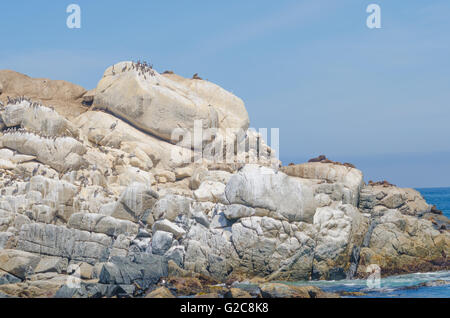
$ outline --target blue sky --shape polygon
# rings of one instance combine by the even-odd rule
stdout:
[[[158,71],[169,69],[188,77],[197,73],[233,92],[245,100],[253,128],[280,128],[280,156],[284,163],[304,161],[322,153],[334,160],[353,162],[365,173],[367,181],[387,179],[397,185],[417,187],[450,186],[450,89],[450,2],[446,0],[423,1],[419,0],[375,1],[342,0],[274,1],[259,0],[129,1],[83,0],[61,1],[45,0],[39,1],[17,0],[0,2],[0,35],[2,39],[0,54],[0,69],[12,69],[31,76],[68,80],[89,89],[95,87],[106,67],[121,60],[144,59],[152,62]],[[80,4],[82,11],[82,29],[72,31],[66,27],[66,7],[72,3]],[[366,7],[372,3],[380,4],[382,12],[382,29],[371,30],[366,27]]]

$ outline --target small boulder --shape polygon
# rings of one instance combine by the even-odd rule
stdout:
[[[239,288],[231,288],[229,292],[224,296],[227,298],[246,298],[248,299],[253,297],[247,292]]]
[[[155,222],[155,223],[152,228],[153,233],[155,233],[158,231],[163,231],[167,232],[172,233],[175,239],[179,239],[180,238],[186,234],[186,231],[182,228],[166,219]]]
[[[66,271],[68,266],[68,259],[66,258],[54,257],[48,256],[44,256],[40,261],[35,270],[35,273],[42,273],[55,272],[60,274]]]
[[[255,209],[242,205],[237,204],[233,204],[228,206],[227,206],[224,212],[225,217],[229,220],[237,220],[242,218],[254,216],[256,212],[255,213]]]
[[[147,298],[163,298],[167,299],[171,298],[175,298],[175,296],[165,287],[159,287],[151,292],[144,297]]]
[[[165,251],[166,253],[172,245],[173,239],[173,234],[168,232],[162,231],[157,231],[153,236],[151,245],[153,254],[160,255],[164,255]]]

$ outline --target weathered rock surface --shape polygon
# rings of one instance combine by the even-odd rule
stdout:
[[[25,100],[20,103],[7,105],[3,111],[0,111],[0,116],[4,125],[9,128],[19,126],[30,131],[39,133],[44,136],[60,136],[67,135],[69,136],[78,137],[78,132],[73,124],[59,114],[54,110],[38,104],[33,104],[29,101]]]
[[[117,116],[131,122],[135,127],[168,141],[172,141],[172,132],[177,127],[193,132],[194,121],[201,121],[201,128],[217,128],[218,120],[217,112],[208,101],[186,87],[160,75],[154,70],[152,74],[132,68],[131,62],[122,62],[106,70],[104,76],[97,86],[93,106],[98,109],[105,109]]]
[[[117,237],[121,234],[124,234],[128,236],[135,236],[138,232],[138,225],[130,221],[122,220],[117,219],[112,217],[106,216],[100,214],[86,213],[74,213],[70,218],[67,225],[70,228],[78,229],[79,230],[105,234],[109,236]]]
[[[343,202],[357,206],[359,201],[359,194],[364,182],[362,172],[354,168],[342,165],[338,165],[329,163],[322,163],[317,162],[313,163],[308,163],[297,165],[282,167],[281,170],[288,175],[291,176],[308,179],[315,179],[324,180],[327,182],[338,185],[342,184],[347,191],[344,193]]]
[[[188,79],[175,74],[164,74],[163,76],[183,86],[188,90],[195,93],[203,99],[208,101],[214,107],[218,114],[218,123],[219,127],[224,129],[229,128],[234,128],[247,130],[249,126],[249,121],[248,114],[243,101],[239,98],[215,84],[204,80]]]
[[[403,214],[398,210],[388,210],[374,220],[375,224],[369,241],[361,250],[360,270],[361,275],[370,264],[377,264],[381,269],[381,273],[385,276],[389,275],[416,272],[423,272],[434,271],[440,269],[448,269],[450,262],[448,256],[450,253],[450,233],[447,231],[439,231],[435,229],[430,221]]]
[[[353,255],[362,245],[370,223],[369,217],[360,213],[357,208],[351,205],[344,205],[334,209],[328,207],[318,208],[314,218],[314,223],[318,231],[316,238],[316,245],[314,251],[314,260],[312,278],[317,279],[338,280],[347,278],[350,268],[352,264],[351,260]]]
[[[106,261],[108,258],[110,249],[113,243],[111,238],[104,234],[94,233],[72,229],[64,227],[47,224],[34,223],[22,226],[19,235],[17,245],[17,249],[33,253],[52,256],[64,257],[72,260],[83,261],[93,264]]]
[[[248,116],[242,101],[214,84],[198,79],[185,79],[173,74],[160,75],[147,65],[125,62],[109,68],[95,90],[88,92],[66,83],[32,79],[12,72],[0,71],[1,100],[10,99],[0,105],[0,297],[175,297],[326,297],[331,296],[313,287],[292,286],[270,282],[364,277],[370,264],[380,265],[382,275],[449,269],[450,221],[435,208],[428,205],[416,190],[398,188],[385,182],[364,184],[362,172],[348,164],[340,164],[322,157],[305,164],[282,167],[260,134],[248,129]],[[202,128],[216,128],[216,138],[204,135],[193,143],[175,145],[170,131],[176,127],[192,132],[196,120],[202,120]],[[190,149],[195,145],[207,152],[236,151],[244,143],[244,149],[229,163],[209,158],[200,162],[198,149]],[[221,143],[225,136],[237,141],[234,148]],[[232,127],[242,129],[241,134],[226,130]]]
[[[277,283],[267,283],[260,286],[263,297],[268,298],[327,298],[333,296],[325,293],[318,288],[313,286],[291,286],[283,284]]]
[[[21,279],[24,279],[28,274],[32,274],[34,270],[38,265],[40,261],[40,257],[36,255],[29,253],[21,251],[15,250],[0,250],[0,269],[4,271]]]
[[[392,186],[387,187],[376,185],[378,186],[368,186],[361,190],[361,194],[360,207],[362,211],[366,211],[368,212],[373,211],[375,212],[386,211],[390,209],[397,209],[402,213],[407,215],[418,216],[431,211],[431,207],[423,198],[418,191],[411,189],[405,189]]]
[[[143,254],[137,255],[131,260],[126,258],[114,257],[108,262],[104,264],[100,274],[99,282],[102,284],[117,285],[131,285],[135,283],[142,289],[146,289],[153,284],[157,283],[161,277],[167,277],[167,260],[160,256],[154,255],[148,255]]]
[[[135,182],[128,186],[121,195],[118,203],[112,215],[114,217],[120,219],[127,220],[135,222],[141,220],[145,212],[153,207],[159,197],[157,193],[150,188],[144,184]]]
[[[9,70],[0,70],[0,85],[4,88],[0,98],[7,104],[7,96],[14,97],[24,96],[43,103],[54,106],[58,113],[67,118],[71,119],[75,117],[85,110],[81,103],[82,101],[82,96],[86,93],[85,89],[77,85],[65,81],[34,78]]]
[[[166,298],[164,299],[171,298],[175,298],[175,297],[170,291],[170,290],[165,287],[159,287],[144,297],[147,298]]]
[[[78,141],[70,137],[58,137],[55,139],[51,139],[39,136],[31,133],[18,131],[18,132],[7,133],[0,137],[3,146],[27,155],[35,156],[38,161],[51,167],[59,172],[66,172],[72,170],[77,170],[81,168],[85,162],[82,156],[86,153],[85,147]]]
[[[315,211],[315,204],[312,190],[308,183],[298,178],[290,177],[281,172],[277,172],[269,168],[253,165],[247,165],[241,170],[236,175],[232,176],[226,187],[225,195],[230,204],[240,204],[265,209],[276,212],[279,216],[284,218],[289,221],[307,221],[311,222]]]

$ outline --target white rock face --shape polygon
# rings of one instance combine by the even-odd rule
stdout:
[[[234,204],[232,205],[227,206],[224,212],[225,217],[230,220],[237,220],[243,218],[254,216],[256,212],[254,208],[247,207],[243,205]]]
[[[0,159],[0,169],[11,170],[15,168],[17,166],[9,160],[5,159]]]
[[[190,216],[191,206],[193,200],[182,196],[176,195],[166,195],[158,200],[155,204],[152,209],[151,216],[152,222],[146,222],[149,224],[153,224],[153,222],[162,219],[166,219],[170,221],[174,221],[179,215],[183,215]]]
[[[317,179],[326,181],[336,185],[340,185],[351,191],[341,191],[344,195],[343,203],[350,204],[358,207],[359,197],[359,193],[364,183],[363,179],[363,175],[361,171],[357,169],[341,165],[329,163],[312,162],[303,164],[283,167],[281,170],[288,175],[291,176],[307,179]]]
[[[369,223],[369,218],[361,213],[353,206],[348,204],[346,205],[341,205],[336,208],[326,207],[318,208],[314,218],[314,224],[317,230],[316,243],[314,255],[314,266],[316,278],[332,280],[346,278],[346,274],[349,269],[350,263],[349,261],[355,247],[360,247],[363,243],[364,236],[368,229]]]
[[[205,80],[187,79],[175,74],[168,74],[163,76],[185,87],[210,103],[214,107],[218,114],[219,127],[224,129],[229,128],[240,128],[244,130],[247,130],[249,126],[249,118],[243,101],[239,98],[215,84]]]
[[[158,231],[163,231],[167,232],[172,233],[175,239],[179,239],[180,238],[187,233],[186,232],[183,228],[182,228],[171,222],[167,220],[156,221],[152,228],[153,232],[155,233]]]
[[[203,121],[201,125],[204,129],[217,127],[218,123],[217,112],[208,101],[186,87],[160,75],[155,70],[153,75],[147,73],[143,75],[140,71],[132,70],[131,62],[122,62],[106,70],[102,79],[98,84],[94,101],[94,107],[108,110],[118,117],[123,118],[130,122],[136,127],[167,141],[172,141],[172,133],[175,128],[179,128],[193,131],[195,120]]]
[[[31,272],[31,274],[39,263],[40,257],[34,254],[28,253],[23,251],[13,250],[0,250],[0,270],[2,270],[23,279]]]
[[[88,263],[93,264],[107,260],[112,243],[112,239],[104,234],[93,233],[71,229],[65,227],[38,223],[35,223],[22,226],[17,245],[17,249],[28,252],[53,256],[63,257],[79,261],[84,261]]]
[[[240,258],[240,266],[247,268],[248,271],[256,273],[258,272],[273,279],[284,279],[288,278],[293,280],[308,279],[313,261],[314,239],[313,239],[315,231],[313,227],[305,223],[292,223],[284,222],[265,217],[251,217],[242,219],[232,227],[233,243]]]
[[[230,204],[240,204],[256,208],[261,208],[276,212],[289,221],[303,221],[312,222],[315,211],[315,204],[312,187],[308,186],[308,182],[298,178],[290,177],[283,173],[272,169],[255,165],[246,165],[242,170],[231,178],[226,187],[225,195]]]
[[[89,111],[80,115],[75,121],[76,126],[80,128],[82,134],[88,137],[89,141],[101,146],[106,146],[121,149],[128,153],[133,154],[140,159],[142,163],[148,167],[152,166],[157,166],[162,169],[174,169],[182,165],[186,160],[188,163],[191,158],[191,151],[161,140],[142,131],[110,114],[98,111]],[[142,151],[152,161],[151,163],[142,155]],[[179,154],[175,157],[173,154]]]
[[[76,137],[78,137],[78,132],[74,125],[55,111],[47,107],[40,105],[33,105],[28,101],[23,101],[22,103],[9,105],[6,106],[5,110],[0,112],[0,116],[6,127],[12,127],[19,126],[33,132],[38,132],[44,136],[61,136],[66,135]]]
[[[194,193],[194,197],[197,201],[204,202],[218,202],[224,204],[228,204],[228,201],[225,196],[225,186],[223,183],[211,181],[204,181],[200,186]]]
[[[424,199],[419,192],[413,189],[404,188],[400,188],[392,186],[387,187],[381,186],[366,186],[361,192],[361,197],[360,208],[364,211],[385,211],[391,209],[398,209],[403,213],[407,215],[419,215],[430,211],[431,207]]]
[[[61,180],[56,180],[48,178],[41,176],[36,176],[31,179],[29,185],[29,191],[35,191],[40,193],[44,199],[50,200],[57,204],[61,204],[70,205],[77,192],[77,188],[72,184],[68,182]]]
[[[133,183],[127,187],[121,195],[119,202],[111,216],[120,219],[136,222],[139,220],[141,220],[147,210],[151,209],[156,202],[159,197],[157,193],[152,190],[147,185],[140,183]]]
[[[193,79],[187,79],[175,74],[165,74],[163,76],[180,85],[189,91],[192,92],[198,96],[203,100],[208,102],[214,109],[218,117],[217,132],[222,138],[230,140],[238,139],[239,141],[243,140],[244,136],[239,134],[238,130],[246,132],[249,127],[249,117],[243,101],[238,97],[215,84],[205,80]]]
[[[106,216],[100,214],[88,213],[74,213],[70,218],[67,225],[70,228],[86,231],[98,233],[102,233],[107,235],[116,237],[121,234],[129,236],[135,236],[138,232],[138,225],[130,221],[116,219],[112,217]]]
[[[85,147],[78,141],[70,137],[60,137],[53,139],[44,138],[30,133],[18,132],[14,132],[12,133],[7,133],[0,137],[3,146],[18,151],[23,154],[28,155],[35,156],[38,161],[51,167],[60,172],[72,170],[76,170],[82,167],[85,162],[82,157],[86,152]]]

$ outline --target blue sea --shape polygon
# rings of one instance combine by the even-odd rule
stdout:
[[[425,189],[417,189],[422,195],[429,204],[435,205],[440,210],[450,219],[450,188],[427,188]]]
[[[355,297],[362,298],[450,298],[450,271],[441,271],[443,272],[423,273],[417,273],[387,277],[381,279],[378,286],[368,285],[367,281],[359,279],[355,280],[327,281],[309,281],[290,283],[294,285],[314,285],[326,292],[332,292],[341,294],[344,298],[351,298]],[[341,292],[357,292],[363,294],[358,296],[344,295]],[[437,286],[432,286],[434,284]]]
[[[342,296],[346,297],[383,298],[450,298],[450,271],[441,271],[443,272],[425,273],[419,273],[387,277],[380,280],[380,284],[374,288],[369,288],[366,280],[319,281],[315,282],[297,282],[292,284],[299,285],[314,285],[328,292],[335,292],[339,293],[346,292],[357,292],[365,294],[358,296]],[[428,203],[434,205],[448,217],[450,218],[450,188],[429,188],[425,189],[417,189],[424,197]]]

